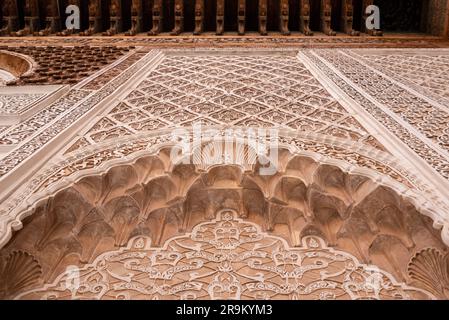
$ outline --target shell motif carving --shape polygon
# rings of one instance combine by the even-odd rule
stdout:
[[[416,281],[416,285],[431,292],[438,297],[442,299],[449,299],[449,253],[445,254],[434,248],[430,248],[421,251],[414,256],[409,265],[408,270],[410,278]]]
[[[6,258],[1,269],[0,276],[1,281],[0,286],[0,298],[8,298],[8,296],[19,292],[37,283],[42,273],[41,267],[36,259],[31,255],[22,251],[13,251]]]

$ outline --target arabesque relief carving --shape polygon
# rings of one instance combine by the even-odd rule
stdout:
[[[74,275],[73,270],[60,275],[53,284],[19,295],[20,299],[183,299],[227,299],[231,300],[244,299],[396,299],[426,299],[433,298],[430,294],[422,290],[399,283],[390,275],[374,267],[361,264],[349,254],[329,248],[320,237],[313,235],[303,236],[300,246],[292,248],[281,238],[269,235],[263,232],[258,225],[238,218],[237,212],[230,210],[221,210],[213,220],[198,224],[187,235],[171,238],[161,247],[153,247],[151,237],[137,236],[131,239],[126,247],[103,254],[91,264],[84,267]]]
[[[178,36],[184,33],[184,22],[188,27],[188,32],[197,35],[203,33],[200,27],[207,20],[205,32],[216,32],[217,36],[229,32],[242,36],[246,34],[245,30],[259,31],[259,35],[266,35],[267,28],[278,35],[290,35],[290,31],[298,35],[298,31],[307,36],[312,35],[309,24],[311,20],[315,31],[321,31],[328,36],[335,36],[338,31],[355,37],[362,32],[370,36],[380,36],[384,33],[379,29],[368,29],[365,23],[373,13],[366,8],[375,4],[382,12],[382,27],[389,31],[400,32],[421,32],[439,36],[446,36],[447,23],[445,14],[448,4],[443,0],[431,0],[423,3],[412,0],[404,0],[399,2],[366,0],[256,0],[251,3],[245,0],[208,0],[205,5],[204,0],[175,0],[171,1],[159,0],[146,1],[138,0],[31,0],[4,0],[1,7],[2,25],[0,29],[0,36],[44,36],[55,35],[70,36],[79,33],[84,36],[89,36],[94,34],[106,36],[121,35],[134,35],[145,32],[152,37],[160,34]],[[82,30],[66,29],[63,22],[67,17],[64,8],[70,5],[78,6],[82,15],[89,19],[89,27],[85,30],[87,21],[83,17]],[[184,12],[184,5],[189,9]],[[194,7],[194,14],[189,10]],[[153,27],[147,26],[153,22]],[[191,28],[192,23],[197,26]]]

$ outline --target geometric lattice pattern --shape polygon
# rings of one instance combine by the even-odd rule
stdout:
[[[294,55],[236,55],[169,56],[132,91],[121,104],[114,108],[89,131],[87,139],[93,143],[142,131],[147,131],[176,126],[188,126],[200,122],[206,125],[224,125],[264,127],[277,127],[291,130],[310,131],[331,135],[353,140],[362,140],[367,138],[368,134],[324,88]]]

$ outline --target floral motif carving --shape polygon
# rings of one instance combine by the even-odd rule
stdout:
[[[74,279],[70,272],[61,274],[54,283],[46,285],[41,289],[34,290],[18,295],[18,299],[119,299],[320,299],[324,300],[343,299],[432,299],[431,295],[422,290],[399,283],[389,274],[375,267],[361,264],[350,254],[329,248],[321,238],[312,235],[303,237],[300,247],[292,248],[281,238],[264,233],[258,225],[239,219],[233,210],[223,210],[211,221],[201,223],[194,227],[190,233],[170,239],[160,248],[152,246],[152,240],[147,237],[136,237],[131,239],[125,248],[105,253],[98,257],[92,264],[84,266],[79,272],[79,285],[71,284]]]

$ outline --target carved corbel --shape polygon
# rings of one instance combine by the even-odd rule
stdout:
[[[158,35],[162,30],[163,24],[162,26],[163,20],[163,1],[161,0],[155,0],[153,6],[152,12],[153,26],[148,35]]]
[[[13,35],[19,36],[23,36],[32,35],[36,32],[38,32],[40,19],[39,21],[39,11],[38,0],[26,0],[25,3],[25,10],[24,8],[25,16],[25,27],[17,32]]]
[[[17,0],[5,0],[2,6],[2,21],[0,29],[0,35],[8,35],[15,31],[17,31],[19,23],[18,18],[18,13]]]
[[[175,19],[174,24],[174,28],[171,33],[173,35],[178,35],[182,33],[184,29],[184,0],[175,0],[175,4],[174,13],[175,17],[173,18]]]
[[[259,33],[264,36],[267,35],[267,0],[259,0]]]
[[[288,28],[289,18],[289,4],[288,0],[280,0],[280,31],[282,35],[290,35],[290,32]]]
[[[342,26],[345,33],[352,36],[359,36],[360,32],[354,30],[353,28],[353,24],[354,10],[352,0],[342,0],[342,10],[341,15],[342,13],[341,22]]]
[[[332,18],[332,5],[331,0],[321,0],[321,14],[320,12],[321,18],[321,28],[322,32],[329,36],[335,36],[336,32],[332,30],[331,24]]]
[[[88,29],[81,33],[81,35],[88,36],[92,35],[101,31],[102,18],[101,13],[101,1],[99,0],[89,0],[88,8],[89,18],[89,25]]]
[[[239,0],[238,3],[238,34],[240,35],[244,35],[245,31],[246,15],[246,0]]]
[[[132,36],[133,36],[142,31],[143,16],[142,12],[143,12],[142,0],[132,0],[131,9],[131,29],[126,32],[125,35]]]
[[[44,29],[39,31],[37,35],[42,36],[46,36],[55,33],[59,31],[61,27],[61,23],[59,13],[59,9],[58,0],[47,0],[46,7],[45,6],[46,22],[45,27]]]
[[[369,6],[374,4],[374,0],[363,0],[363,11],[362,28],[363,32],[364,32],[369,35],[374,36],[382,36],[383,34],[382,30],[370,30],[366,28],[366,20],[367,20],[369,16],[370,15],[366,13],[366,8]]]
[[[196,0],[195,5],[195,24],[194,35],[198,35],[202,33],[204,29],[204,0]]]
[[[310,29],[310,0],[301,0],[300,5],[300,31],[306,35],[307,36],[311,36],[314,34],[313,33]]]
[[[217,0],[216,22],[216,34],[219,35],[223,35],[224,31],[225,8],[225,0]]]
[[[111,0],[109,3],[110,21],[110,25],[109,29],[105,32],[104,31],[103,35],[110,36],[116,35],[122,31],[122,4],[121,0]]]

